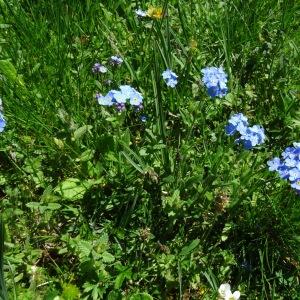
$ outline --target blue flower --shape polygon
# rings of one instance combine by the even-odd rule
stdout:
[[[123,59],[121,57],[117,56],[111,56],[110,61],[112,65],[121,65],[123,63]]]
[[[162,74],[162,76],[165,81],[168,87],[169,86],[173,88],[177,85],[178,81],[177,79],[178,77],[176,74],[169,69],[165,70]]]
[[[105,73],[107,72],[107,68],[103,65],[102,65],[99,63],[95,63],[93,67],[92,68],[92,72],[95,73]]]
[[[115,105],[118,111],[122,111],[126,109],[126,105],[127,101],[138,110],[141,110],[143,107],[142,102],[143,104],[143,96],[136,90],[130,86],[128,85],[122,85],[121,87],[120,85],[120,90],[112,90],[108,92],[106,96],[102,96],[101,94],[97,94],[96,97],[97,100],[100,105],[110,106]]]
[[[226,95],[228,91],[227,85],[227,75],[224,71],[222,67],[218,68],[214,67],[208,67],[201,70],[203,74],[203,78],[202,80],[207,89],[208,93],[211,98],[218,97],[222,97]]]
[[[228,124],[225,129],[227,135],[232,135],[238,132],[242,134],[243,133],[246,131],[248,125],[248,121],[247,117],[242,114],[243,113],[239,113],[234,115],[229,119]]]
[[[264,143],[266,137],[264,131],[263,127],[259,125],[255,125],[251,127],[248,127],[248,118],[241,113],[239,113],[234,115],[229,119],[229,124],[225,127],[225,131],[227,135],[234,135],[237,131],[240,135],[241,136],[239,138],[235,140],[235,143],[241,143],[243,144],[245,149],[251,149],[256,146],[261,144]]]
[[[299,179],[291,184],[291,187],[297,191],[298,193],[300,190],[300,177]]]
[[[128,99],[129,99],[130,104],[134,106],[139,106],[142,104],[143,100],[143,98],[141,94],[136,90],[130,86],[128,85],[123,85],[119,87],[123,95]]]
[[[300,170],[297,168],[293,168],[289,170],[289,180],[292,182],[294,182],[300,179]]]
[[[245,131],[237,141],[243,143],[245,149],[249,150],[256,146],[261,144],[264,143],[265,137],[264,128],[259,125],[255,125],[251,127],[248,127]]]
[[[114,102],[121,104],[121,103],[125,104],[127,100],[127,98],[125,94],[124,94],[120,91],[115,90],[111,90],[108,94],[112,97]]]
[[[142,95],[138,92],[135,90],[130,94],[130,98],[129,100],[131,105],[139,107],[142,105],[143,99]]]
[[[147,120],[147,116],[143,115],[141,115],[140,118],[141,121],[145,123]]]
[[[292,157],[293,155],[293,153],[295,149],[294,147],[287,147],[283,153],[282,154],[282,155],[284,159],[288,157]]]
[[[114,103],[112,95],[108,93],[106,96],[104,96],[100,94],[96,94],[96,96],[95,97],[99,104],[99,105],[108,106],[112,106]]]
[[[127,85],[121,85],[120,88],[121,92],[128,98],[130,97],[130,95],[133,91],[134,90],[131,86]]]
[[[0,132],[3,132],[6,125],[6,122],[4,118],[4,116],[0,111]]]
[[[278,169],[282,164],[281,160],[279,159],[281,158],[276,157],[274,158],[273,159],[268,161],[267,163],[269,167],[269,171],[278,171]]]
[[[268,162],[270,172],[271,171],[276,170],[281,178],[289,181],[293,189],[300,195],[300,143],[293,143],[293,147],[288,147],[283,151],[282,156],[283,159],[275,158]]]

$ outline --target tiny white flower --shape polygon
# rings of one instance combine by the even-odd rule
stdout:
[[[218,290],[219,294],[220,297],[225,298],[226,294],[228,291],[231,292],[231,288],[229,284],[227,283],[223,284],[222,283]]]
[[[106,67],[102,65],[99,67],[99,71],[102,73],[106,73],[108,71]]]
[[[225,298],[223,299],[228,300],[238,300],[240,297],[240,293],[239,291],[235,291],[232,295],[231,291],[227,291],[225,295]]]
[[[146,17],[147,16],[147,12],[142,10],[140,8],[136,10],[135,11],[136,15],[140,17]]]
[[[239,291],[235,291],[234,293],[231,292],[231,288],[229,284],[227,283],[223,284],[222,283],[218,291],[219,293],[220,299],[225,300],[238,300],[240,297],[240,293]]]

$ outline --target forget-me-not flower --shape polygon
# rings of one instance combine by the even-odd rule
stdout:
[[[282,159],[276,157],[271,160],[267,162],[270,171],[277,171],[280,177],[289,181],[292,188],[300,195],[300,143],[293,143],[293,147],[287,147],[282,154]]]
[[[258,125],[253,125],[255,126],[249,127],[243,132],[241,136],[237,141],[238,141],[242,142],[246,150],[247,149],[251,149],[256,146],[261,144],[264,143],[266,137],[264,132],[264,128],[262,126]]]
[[[251,149],[256,146],[261,144],[264,143],[264,142],[266,138],[263,127],[259,125],[255,125],[251,127],[248,126],[248,118],[241,113],[239,113],[234,115],[230,118],[228,122],[229,124],[225,127],[225,131],[227,135],[233,135],[238,132],[241,136],[234,142],[238,143],[242,143],[243,144],[245,149]]]
[[[297,179],[297,180],[292,183],[291,182],[291,187],[294,189],[299,193],[300,191],[300,179]]]
[[[276,157],[271,160],[267,162],[267,163],[269,167],[269,171],[277,171],[279,167],[280,167],[282,163],[280,159],[281,158]]]
[[[6,122],[4,118],[4,116],[0,111],[0,132],[3,132],[6,125]]]
[[[209,96],[213,98],[216,97],[222,97],[226,95],[228,91],[227,84],[227,75],[224,71],[222,67],[216,68],[218,67],[208,67],[201,70],[203,74],[203,78],[202,80],[207,89]]]
[[[121,85],[119,90],[110,90],[105,97],[99,94],[95,95],[97,100],[100,105],[109,106],[115,105],[118,111],[122,111],[126,109],[126,103],[129,102],[129,104],[133,106],[136,110],[137,111],[143,109],[143,98],[142,94],[132,87],[128,85]]]
[[[114,102],[121,104],[121,103],[125,104],[127,100],[126,94],[125,96],[121,91],[113,90],[111,90],[108,94],[112,96]]]
[[[141,94],[136,90],[130,86],[128,85],[121,85],[120,88],[121,92],[124,96],[125,97],[129,100],[130,104],[134,106],[139,106],[142,104],[143,100],[143,98]]]
[[[226,127],[225,130],[227,135],[232,135],[236,133],[237,132],[242,133],[240,134],[244,133],[247,128],[248,124],[248,120],[246,116],[245,116],[241,113],[239,113],[232,116],[231,117],[228,122],[229,123]]]
[[[129,101],[131,105],[139,107],[141,104],[142,106],[143,99],[142,95],[134,89],[133,88],[133,92],[130,95]]]
[[[162,76],[165,81],[168,87],[169,86],[173,88],[177,85],[178,81],[178,77],[174,72],[169,69],[165,70],[162,74]]]
[[[104,96],[100,94],[96,94],[96,96],[95,97],[98,102],[99,105],[108,106],[112,106],[114,103],[112,95],[108,93],[108,94]]]

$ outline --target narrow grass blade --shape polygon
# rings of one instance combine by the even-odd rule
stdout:
[[[7,300],[8,298],[8,296],[4,278],[3,264],[4,246],[4,224],[2,218],[0,218],[0,296],[1,300]]]

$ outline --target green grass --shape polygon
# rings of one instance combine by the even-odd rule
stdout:
[[[300,209],[299,198],[285,181],[268,171],[266,162],[299,139],[300,128],[299,93],[299,5],[298,1],[263,0],[197,1],[168,0],[162,1],[92,1],[31,1],[1,0],[0,5],[0,87],[7,126],[0,139],[0,186],[1,210],[6,230],[4,273],[9,299],[53,299],[58,296],[65,300],[84,299],[215,299],[220,283],[230,282],[234,290],[240,289],[243,299],[299,299],[299,215]],[[139,120],[140,114],[129,110],[119,114],[112,109],[99,106],[94,97],[97,92],[105,93],[121,84],[131,84],[144,95],[144,112],[148,117],[146,124]],[[248,151],[241,148],[224,131],[228,118],[239,111],[247,115],[251,124],[261,124],[265,129],[268,139],[261,147]],[[201,68],[222,65],[229,76],[229,94],[223,99],[210,99],[201,83]],[[136,18],[134,10],[139,7],[146,9],[150,4],[162,7],[166,13],[160,20]],[[176,89],[167,88],[160,74],[169,67],[180,77]],[[91,69],[95,61],[106,63],[109,72],[102,75],[92,74]],[[124,60],[122,66],[114,69],[108,63],[110,55],[120,54]],[[106,83],[107,79],[113,80],[109,87]]]

